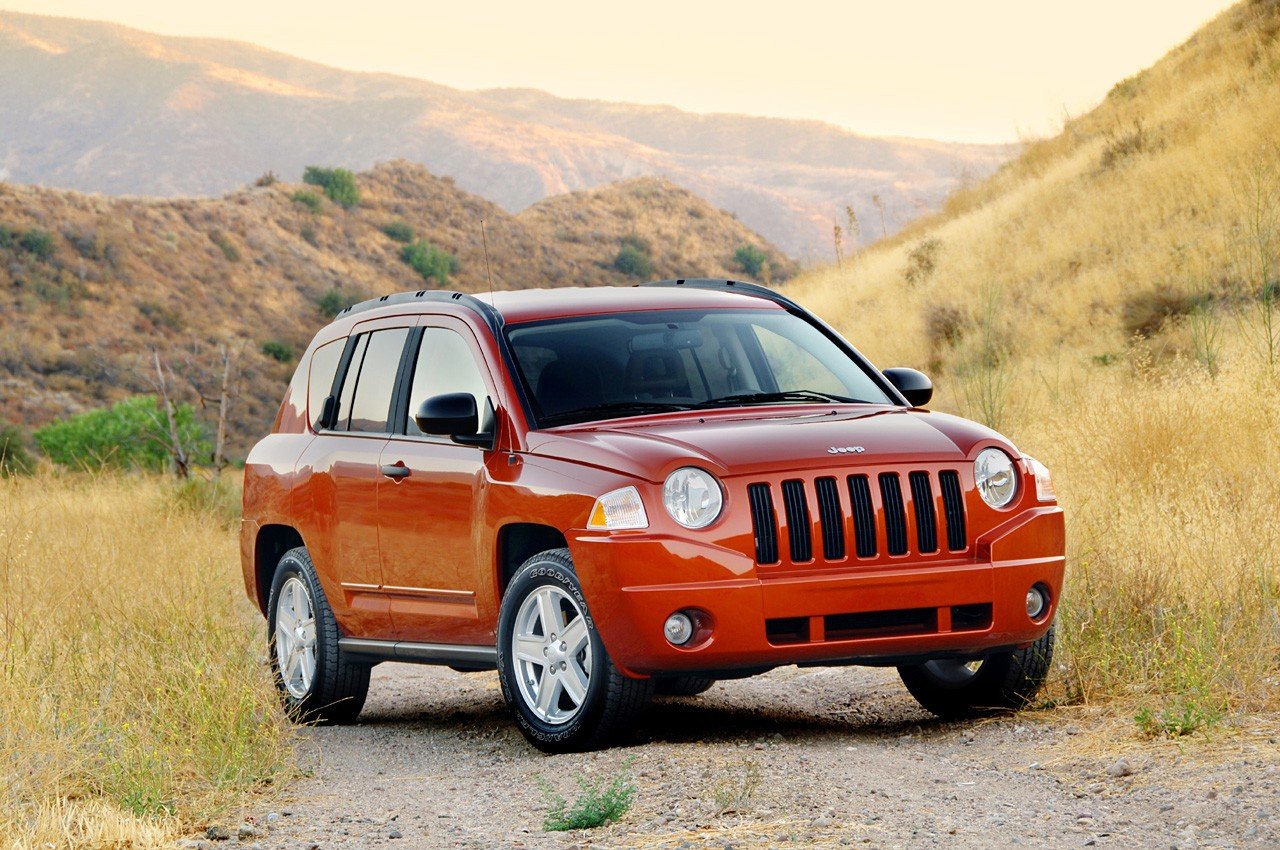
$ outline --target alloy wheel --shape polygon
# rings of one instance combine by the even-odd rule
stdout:
[[[303,582],[296,576],[291,576],[282,585],[277,599],[275,615],[275,647],[277,666],[283,687],[294,699],[303,700],[310,694],[316,669],[316,629],[315,614],[310,594]]]
[[[527,707],[542,721],[552,725],[562,725],[572,720],[579,712],[587,696],[592,670],[592,653],[587,621],[577,602],[563,589],[547,584],[535,588],[522,602],[515,618],[511,649],[520,696]]]

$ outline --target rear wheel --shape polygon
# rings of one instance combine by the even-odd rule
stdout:
[[[519,729],[533,745],[547,752],[581,751],[609,745],[626,730],[647,703],[652,691],[651,680],[630,679],[614,666],[593,624],[567,549],[546,551],[529,559],[512,579],[502,600],[498,632],[498,669],[504,698]]]
[[[702,694],[708,690],[716,683],[716,679],[698,676],[688,675],[684,676],[672,676],[655,679],[654,686],[654,694],[662,696],[694,696]]]
[[[368,691],[371,665],[350,661],[338,645],[339,629],[318,581],[306,548],[298,547],[285,553],[277,566],[268,601],[268,631],[273,672],[283,703],[291,716],[302,722],[343,723],[355,721],[362,708]]]
[[[907,689],[924,708],[942,718],[959,718],[987,711],[1018,710],[1026,707],[1044,684],[1050,668],[1055,637],[1052,625],[1046,634],[1026,648],[1010,652],[998,653],[972,660],[954,659],[936,659],[917,665],[898,667],[899,673]]]

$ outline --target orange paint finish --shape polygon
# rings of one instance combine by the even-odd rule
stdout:
[[[561,536],[569,549],[592,616],[613,662],[634,677],[669,671],[749,670],[793,663],[848,661],[878,663],[1025,645],[1047,632],[1062,588],[1065,543],[1061,508],[1038,501],[1031,467],[1003,436],[966,420],[898,405],[846,404],[776,405],[665,413],[535,430],[500,339],[478,311],[437,301],[379,306],[339,319],[321,331],[299,362],[298,376],[307,376],[317,347],[370,330],[444,328],[462,335],[494,406],[493,449],[400,433],[316,432],[318,394],[295,375],[272,432],[253,449],[246,463],[241,550],[247,593],[263,606],[272,558],[298,539],[307,547],[340,628],[346,637],[493,647],[505,578],[512,567],[502,548],[528,531]],[[496,306],[508,323],[627,310],[718,309],[781,310],[775,303],[733,292],[644,290],[500,292]],[[662,481],[685,465],[706,469],[722,482],[724,507],[717,521],[695,532],[678,525],[662,506]],[[987,447],[998,447],[1015,459],[1019,495],[1007,509],[990,508],[975,489],[973,461]],[[596,497],[628,485],[638,489],[650,526],[637,532],[587,530]],[[750,486],[767,485],[775,504],[777,560],[760,562]],[[862,558],[856,550],[854,477],[865,476],[878,551]],[[955,474],[962,497],[964,546],[950,545],[941,476]],[[663,637],[663,621],[674,611],[693,609],[701,619],[699,639],[677,648]],[[1024,594],[1034,582],[1049,588],[1050,610],[1036,623],[1027,618]],[[880,475],[899,476],[903,509],[891,512],[877,483]],[[929,504],[917,511],[907,477],[913,472],[929,478]],[[885,544],[900,513],[906,551],[892,555]],[[810,557],[794,561],[788,544],[799,535],[810,538]],[[844,551],[830,552],[833,517],[837,508]],[[785,509],[781,495],[789,487],[804,504]],[[866,446],[866,453],[833,454],[828,447]],[[933,516],[934,550],[919,522]],[[819,486],[833,488],[835,502],[818,500]]]

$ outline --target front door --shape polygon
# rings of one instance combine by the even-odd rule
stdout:
[[[383,449],[380,465],[393,476],[383,476],[378,489],[381,570],[390,605],[392,625],[398,639],[428,643],[477,644],[492,643],[492,635],[480,627],[476,604],[477,556],[483,523],[474,516],[487,479],[484,448],[459,445],[443,437],[421,434],[412,417],[425,398],[445,393],[467,392],[474,395],[483,420],[495,391],[472,331],[464,323],[444,317],[422,317],[418,349],[408,385],[407,404],[401,405],[406,420]]]

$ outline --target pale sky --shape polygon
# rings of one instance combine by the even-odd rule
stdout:
[[[862,133],[973,141],[1003,141],[1055,132],[1065,113],[1078,114],[1098,102],[1115,82],[1151,64],[1230,3],[1219,0],[1079,0],[1068,4],[1035,0],[904,0],[756,3],[686,0],[540,2],[396,0],[358,4],[288,0],[221,0],[215,4],[159,0],[0,0],[0,7],[18,11],[110,20],[154,32],[238,39],[342,68],[399,73],[461,88],[536,87],[561,96],[671,104],[684,109],[824,120]]]

